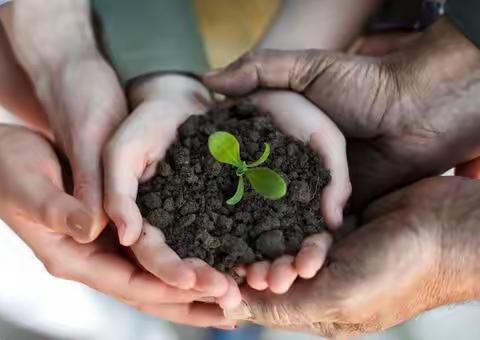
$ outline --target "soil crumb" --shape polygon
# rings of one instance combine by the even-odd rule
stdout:
[[[330,180],[330,174],[321,161],[307,146],[288,137],[276,129],[268,116],[258,113],[256,109],[248,105],[240,105],[228,110],[213,110],[205,115],[190,117],[179,130],[177,141],[170,148],[164,161],[159,164],[156,176],[140,186],[137,201],[143,215],[150,223],[163,231],[168,245],[182,257],[197,257],[223,272],[230,272],[232,268],[240,264],[247,264],[266,259],[271,260],[285,254],[295,255],[305,237],[322,231],[326,225],[319,213],[321,191]],[[228,165],[218,163],[210,154],[208,148],[208,137],[216,131],[226,131],[235,135],[240,142],[242,159],[248,163],[258,159],[264,149],[264,143],[270,143],[271,154],[264,166],[270,167],[283,176],[289,186],[285,198],[275,201],[265,199],[253,191],[246,180],[245,196],[236,206],[230,206],[225,203],[235,192],[238,179],[233,168]]]

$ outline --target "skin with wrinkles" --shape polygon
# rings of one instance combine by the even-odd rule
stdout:
[[[363,57],[315,50],[297,51],[283,51],[267,50],[248,54],[225,69],[205,76],[203,81],[212,89],[231,96],[247,95],[258,89],[267,88],[288,88],[303,94],[327,114],[347,137],[347,148],[350,173],[353,187],[352,208],[358,210],[374,198],[421,178],[440,173],[458,164],[471,160],[480,154],[476,136],[479,129],[480,51],[443,18],[410,45],[398,52],[379,58]]]
[[[349,168],[353,187],[351,207],[360,212],[375,198],[422,178],[436,174],[480,156],[480,144],[477,137],[480,126],[480,51],[443,17],[421,36],[399,51],[382,57],[362,57],[316,50],[300,51],[283,51],[267,50],[249,54],[224,69],[206,75],[203,80],[211,89],[230,96],[244,96],[263,89],[289,89],[300,93],[325,112],[346,135]],[[437,178],[421,182],[384,198],[369,206],[361,221],[361,228],[334,245],[326,266],[312,281],[298,281],[284,297],[244,290],[242,307],[226,311],[231,319],[250,319],[257,323],[283,328],[315,332],[328,337],[384,330],[436,306],[479,298],[474,278],[477,273],[478,236],[474,227],[478,222],[478,183],[454,178]]]
[[[314,280],[300,282],[293,286],[288,294],[280,297],[248,290],[243,291],[244,307],[227,313],[233,319],[246,318],[254,322],[276,327],[314,332],[323,336],[350,335],[384,330],[409,319],[419,313],[441,305],[456,303],[478,298],[479,290],[474,280],[480,268],[475,259],[478,254],[479,237],[476,228],[480,219],[480,184],[472,180],[439,177],[425,180],[390,195],[370,205],[362,217],[362,227],[333,246],[326,266]]]

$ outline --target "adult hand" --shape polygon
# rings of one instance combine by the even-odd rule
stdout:
[[[79,282],[124,302],[144,312],[175,322],[204,327],[209,326],[232,328],[234,323],[225,319],[221,309],[215,305],[195,303],[193,301],[212,296],[212,292],[206,289],[202,291],[183,290],[168,286],[153,275],[142,270],[122,256],[116,238],[112,233],[106,232],[94,242],[87,244],[79,244],[68,236],[74,234],[81,238],[85,232],[80,226],[89,225],[91,216],[85,213],[85,207],[80,201],[65,193],[60,165],[53,149],[45,139],[25,128],[2,124],[0,128],[0,195],[3,199],[0,208],[0,216],[27,244],[51,274],[57,277]],[[154,253],[148,253],[148,241],[157,236],[147,230],[143,242],[134,247],[147,258],[154,258]]]
[[[279,88],[288,89],[301,93],[330,116],[346,136],[350,175],[353,187],[352,207],[355,209],[365,205],[371,199],[423,177],[442,172],[456,165],[470,160],[480,155],[480,144],[477,137],[480,126],[480,51],[443,17],[406,49],[390,55],[377,58],[354,56],[317,50],[299,51],[283,51],[266,50],[247,55],[225,69],[205,76],[204,81],[211,89],[232,96],[246,95],[260,88]]]
[[[95,239],[103,229],[107,220],[103,210],[101,158],[101,152],[105,143],[114,130],[127,114],[125,99],[114,72],[97,49],[91,24],[89,0],[72,1],[52,0],[47,3],[29,0],[12,3],[2,14],[2,19],[17,59],[26,71],[32,81],[38,97],[45,110],[57,144],[67,156],[73,171],[74,189],[74,196],[84,203],[93,218],[90,226],[85,226],[84,237],[79,241],[86,242]]]
[[[480,184],[476,181],[453,177],[437,177],[422,181],[379,200],[370,205],[363,216],[363,226],[333,246],[326,265],[315,279],[297,282],[286,295],[279,295],[246,290],[241,293],[244,301],[241,307],[226,312],[227,317],[236,320],[248,320],[268,326],[314,332],[322,336],[331,337],[381,331],[405,321],[424,311],[443,305],[478,299],[480,292],[477,281],[480,270],[478,263],[480,240],[478,225],[480,218]]]

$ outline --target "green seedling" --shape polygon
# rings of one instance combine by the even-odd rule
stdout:
[[[258,160],[252,163],[248,164],[240,159],[240,145],[235,136],[227,132],[219,131],[210,135],[208,142],[209,150],[211,154],[218,162],[232,165],[236,170],[236,174],[238,177],[238,182],[236,192],[226,203],[230,205],[235,205],[242,199],[245,191],[244,176],[246,177],[254,190],[263,197],[272,200],[276,200],[281,198],[286,194],[287,186],[283,178],[276,172],[266,167],[258,167],[267,160],[270,154],[270,145],[265,142],[265,148],[262,154]]]

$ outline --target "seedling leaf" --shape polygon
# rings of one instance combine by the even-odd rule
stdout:
[[[241,167],[242,163],[240,157],[240,146],[235,136],[227,132],[222,131],[218,131],[209,136],[208,143],[209,150],[212,156],[219,162],[223,163],[230,164],[237,167]]]
[[[286,194],[287,186],[283,178],[278,174],[274,171],[268,168],[264,167],[257,168],[249,168],[245,173],[250,183],[255,191],[264,197],[268,199],[275,200],[282,198]]]
[[[238,178],[238,182],[236,191],[234,195],[229,199],[225,202],[229,205],[234,205],[238,203],[243,197],[244,193],[244,181],[243,176],[239,176]]]
[[[270,154],[270,145],[267,143],[265,143],[265,147],[264,151],[258,160],[246,166],[250,168],[257,167],[265,162],[268,158]]]

